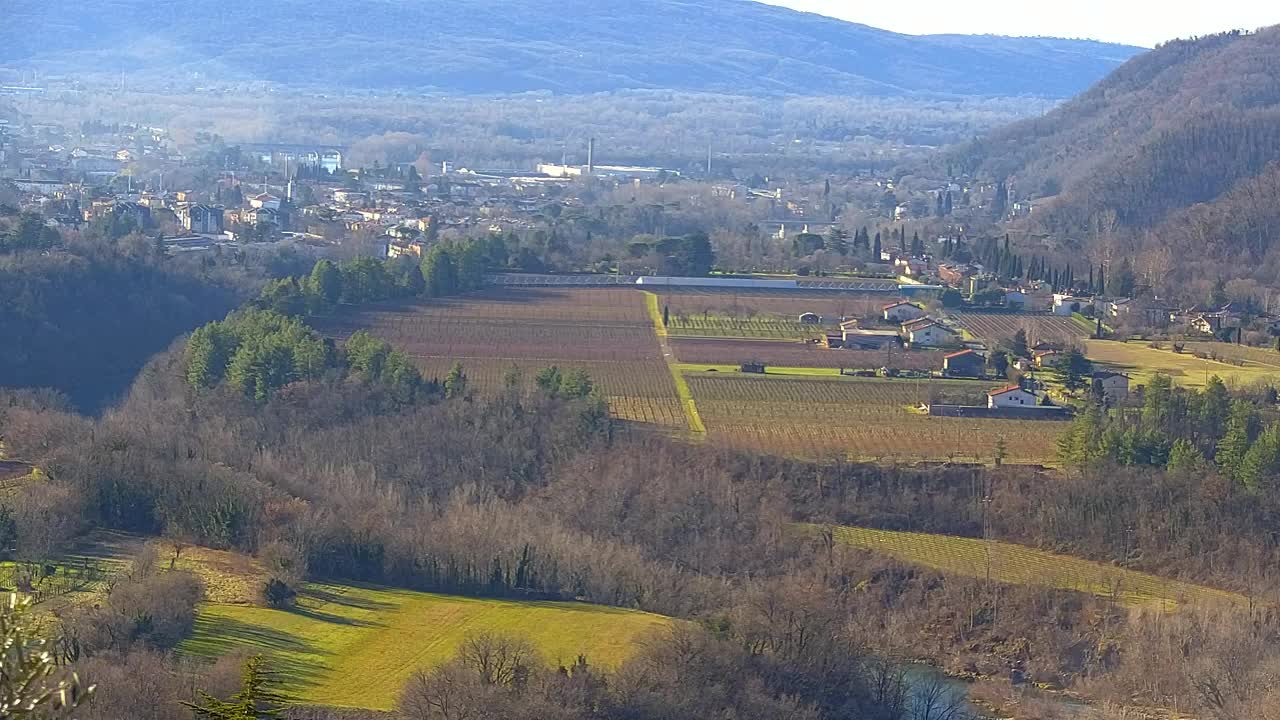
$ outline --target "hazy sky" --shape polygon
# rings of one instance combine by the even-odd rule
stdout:
[[[976,2],[944,0],[763,0],[769,3],[822,14],[899,32],[913,34],[952,33],[1089,38],[1149,47],[1166,40],[1234,29],[1252,29],[1280,23],[1280,2],[1273,0],[1069,0],[1063,2],[1016,2],[1012,0],[980,0]]]

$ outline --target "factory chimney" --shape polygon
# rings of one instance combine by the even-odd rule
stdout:
[[[595,164],[595,144],[596,142],[594,137],[590,138],[588,143],[587,166],[587,172],[590,176],[594,174]]]

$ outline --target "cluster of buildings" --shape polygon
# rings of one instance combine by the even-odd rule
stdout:
[[[882,306],[880,327],[866,328],[859,319],[848,319],[840,322],[840,334],[827,334],[824,343],[826,347],[835,349],[878,350],[893,346],[929,349],[959,346],[963,341],[963,334],[939,319],[931,317],[920,305],[905,301],[899,301]]]

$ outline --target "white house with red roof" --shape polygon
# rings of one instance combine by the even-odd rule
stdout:
[[[1038,407],[1038,395],[1024,389],[1018,385],[1014,385],[994,390],[988,392],[988,408]]]

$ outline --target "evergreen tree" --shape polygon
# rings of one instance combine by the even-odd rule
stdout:
[[[1136,286],[1136,278],[1130,261],[1127,257],[1122,259],[1112,280],[1113,294],[1119,297],[1132,297]]]
[[[1108,452],[1108,447],[1116,444],[1104,438],[1105,430],[1105,416],[1100,406],[1091,403],[1085,411],[1077,415],[1066,432],[1059,438],[1058,445],[1059,458],[1065,465],[1079,467],[1101,458]]]
[[[881,233],[878,231],[875,236],[872,251],[872,257],[875,262],[880,262],[882,257],[882,246]]]
[[[1008,189],[1006,184],[1003,180],[997,183],[993,200],[991,212],[993,217],[997,220],[1003,219],[1007,213],[1008,207]]]
[[[1232,401],[1231,409],[1225,432],[1216,446],[1215,460],[1220,469],[1229,477],[1239,480],[1241,467],[1245,455],[1259,430],[1259,422],[1257,412],[1253,405],[1243,400]]]
[[[1265,428],[1244,454],[1237,468],[1236,477],[1249,491],[1258,492],[1270,483],[1280,469],[1280,422]]]
[[[843,256],[848,254],[849,250],[849,235],[845,229],[835,226],[830,229],[824,243],[825,250],[837,253]]]
[[[1097,293],[1101,295],[1106,294],[1105,267],[1099,263],[1097,275]]]
[[[455,362],[446,376],[443,383],[445,397],[451,399],[466,397],[468,383],[468,379],[461,362]]]
[[[1169,472],[1179,473],[1202,472],[1206,464],[1206,460],[1202,452],[1190,441],[1183,438],[1175,440],[1170,450],[1168,463],[1166,467]]]
[[[425,283],[425,293],[432,297],[441,297],[455,294],[459,289],[457,264],[450,250],[443,245],[436,245],[431,248],[423,259],[421,266],[421,270]]]
[[[201,699],[200,703],[183,703],[202,720],[273,720],[283,717],[282,710],[286,703],[284,696],[273,688],[279,683],[276,674],[268,669],[265,658],[259,655],[251,658],[245,663],[242,672],[242,689],[228,700],[220,700],[202,691],[199,694]]]
[[[341,272],[333,262],[324,258],[316,263],[308,280],[308,290],[317,296],[327,305],[331,306],[337,304],[342,295],[342,289],[343,277]]]

